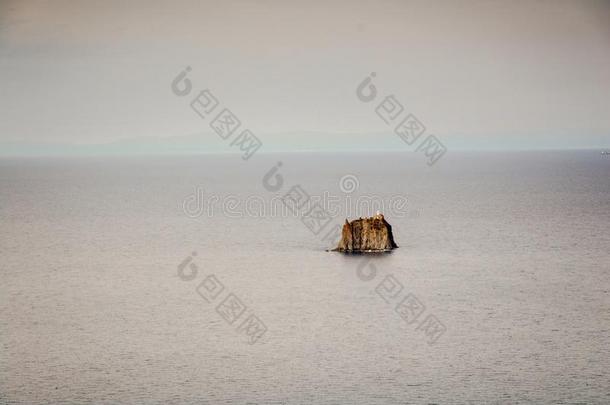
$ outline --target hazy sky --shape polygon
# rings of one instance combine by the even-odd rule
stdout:
[[[371,72],[377,72],[375,84],[382,96],[391,94],[450,147],[610,147],[610,1],[335,1],[215,1],[211,2],[111,1],[0,1],[0,141],[103,143],[141,136],[170,137],[210,131],[207,123],[191,111],[187,99],[174,96],[169,83],[187,65],[192,67],[191,77],[195,89],[208,88],[256,134],[304,131],[338,133],[391,132],[374,111],[374,105],[360,102],[355,95],[356,86]]]

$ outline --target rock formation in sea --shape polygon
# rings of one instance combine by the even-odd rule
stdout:
[[[374,217],[362,218],[354,220],[350,222],[346,219],[345,223],[343,226],[341,239],[335,251],[347,253],[381,252],[388,251],[398,247],[395,242],[393,237],[391,225],[385,220],[382,214],[378,213]]]

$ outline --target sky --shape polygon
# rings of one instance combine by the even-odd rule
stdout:
[[[375,111],[380,101],[390,95],[450,149],[610,148],[610,1],[231,1],[0,1],[0,146],[15,145],[84,145],[115,144],[120,149],[135,142],[165,148],[173,142],[187,144],[196,137],[204,149],[221,150],[226,145],[189,106],[199,91],[207,88],[249,128],[269,145],[284,148],[336,148],[346,145],[394,149],[402,143]],[[171,82],[188,65],[193,91],[183,98],[172,93]],[[378,97],[372,102],[362,102],[356,95],[357,86],[373,71]]]

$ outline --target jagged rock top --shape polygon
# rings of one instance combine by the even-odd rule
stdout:
[[[377,252],[389,251],[398,247],[395,242],[393,237],[391,225],[385,220],[382,214],[378,213],[374,217],[362,218],[351,221],[346,220],[342,230],[342,237],[335,251],[350,253]]]

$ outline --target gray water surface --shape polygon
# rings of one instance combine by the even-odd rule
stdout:
[[[610,160],[593,151],[572,152],[450,153],[432,168],[414,153],[326,154],[260,154],[245,162],[237,155],[148,157],[0,159],[0,278],[0,403],[179,403],[240,404],[555,403],[610,403]],[[313,196],[329,192],[344,203],[365,195],[387,200],[403,195],[408,204],[399,212],[384,211],[400,247],[390,254],[366,258],[326,252],[325,231],[316,236],[297,217],[280,215],[250,216],[223,213],[220,207],[192,219],[183,211],[183,201],[199,187],[209,196],[239,201],[283,195],[296,183]],[[216,308],[232,293],[247,309],[230,325]],[[415,297],[425,308],[411,324],[394,310],[406,296]],[[266,331],[253,345],[239,324],[253,313],[266,327]],[[284,185],[276,194],[262,186],[262,177],[280,160]],[[214,301],[206,302],[196,289],[211,274],[224,288]],[[192,281],[181,280],[176,267],[193,253],[198,272]],[[430,337],[419,325],[431,315],[443,325],[444,333]],[[339,180],[348,173],[360,183],[352,193],[342,191]],[[359,266],[367,272],[377,271],[368,282],[356,273]],[[331,224],[342,224],[346,213],[344,205]]]

